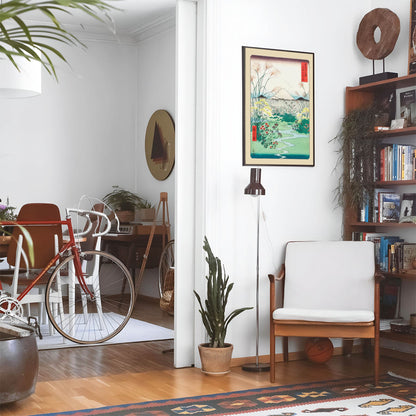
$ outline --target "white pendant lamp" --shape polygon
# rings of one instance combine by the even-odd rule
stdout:
[[[29,61],[22,57],[17,56],[14,59],[19,68],[19,71],[8,59],[4,58],[0,59],[0,98],[21,98],[32,97],[41,94],[41,63],[37,61]]]

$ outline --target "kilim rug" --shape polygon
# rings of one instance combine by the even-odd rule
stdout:
[[[275,387],[202,396],[123,405],[61,413],[53,413],[48,416],[131,416],[202,415],[299,416],[310,413],[316,415],[333,415],[352,416],[393,415],[416,416],[416,383],[403,379],[386,375],[381,378],[379,386],[375,387],[372,383],[372,378],[362,378],[338,380]]]

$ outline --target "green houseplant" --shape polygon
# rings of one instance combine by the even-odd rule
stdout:
[[[0,54],[9,59],[18,70],[20,70],[15,57],[22,57],[28,60],[39,61],[49,74],[57,78],[53,57],[57,57],[65,62],[65,58],[55,45],[56,42],[76,46],[84,46],[81,41],[62,26],[57,16],[64,14],[69,14],[73,11],[80,11],[102,22],[112,23],[108,11],[116,9],[104,1],[98,0],[4,0],[0,4]],[[29,24],[24,20],[33,18],[33,13],[39,13],[46,22]]]
[[[115,185],[112,191],[104,196],[103,199],[104,202],[117,212],[117,216],[118,216],[121,222],[130,222],[134,220],[134,214],[136,209],[148,209],[153,207],[149,202],[138,195],[132,192]]]
[[[345,116],[340,130],[335,139],[339,142],[340,146],[338,151],[339,155],[337,165],[342,165],[342,173],[339,179],[338,185],[335,190],[335,196],[339,206],[351,209],[358,209],[368,200],[372,200],[374,193],[374,167],[376,162],[377,152],[377,142],[374,132],[376,109],[372,107],[364,109],[357,109],[350,112]],[[345,207],[348,200],[349,207]]]
[[[229,296],[234,284],[230,282],[220,259],[214,256],[208,241],[205,236],[203,248],[207,255],[206,260],[208,264],[209,272],[206,278],[206,298],[204,303],[199,295],[194,289],[194,293],[200,307],[199,311],[210,341],[206,344],[201,344],[199,347],[202,365],[202,371],[207,374],[218,375],[228,373],[229,369],[233,345],[224,343],[228,327],[232,320],[246,310],[253,309],[250,307],[245,307],[236,309],[226,315],[226,308]]]

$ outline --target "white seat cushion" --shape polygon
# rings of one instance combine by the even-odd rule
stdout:
[[[278,320],[297,320],[306,321],[329,322],[351,323],[360,322],[370,322],[374,321],[374,315],[373,311],[365,310],[341,310],[319,309],[309,309],[287,308],[278,308],[273,313],[273,319]]]

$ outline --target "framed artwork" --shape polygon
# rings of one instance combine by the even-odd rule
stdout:
[[[174,121],[168,112],[164,110],[157,110],[152,115],[148,123],[145,136],[145,152],[147,164],[150,171],[155,178],[161,181],[165,180],[170,174],[173,168],[175,160],[175,132]]]
[[[409,58],[408,75],[416,73],[416,0],[410,0],[410,9],[409,42]]]
[[[300,166],[314,166],[315,162],[314,145],[314,53],[247,47],[243,47],[243,165]]]

